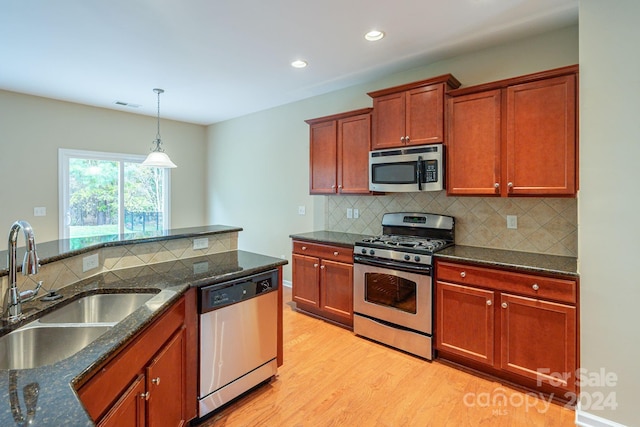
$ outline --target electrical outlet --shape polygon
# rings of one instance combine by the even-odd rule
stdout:
[[[209,270],[209,266],[207,261],[203,261],[201,262],[197,262],[193,264],[193,271],[194,275],[197,274],[201,274],[205,273]]]
[[[518,228],[517,223],[517,216],[515,215],[508,215],[506,216],[507,222],[507,228],[510,229],[516,229]]]
[[[347,217],[348,219],[352,219],[353,217],[353,209],[351,208],[347,208]]]
[[[353,211],[353,217],[354,219],[358,219],[359,217],[359,209],[355,208]]]
[[[34,216],[46,216],[46,207],[34,207]]]
[[[301,215],[305,215],[306,213],[306,207],[304,205],[300,205],[299,207],[298,205],[298,214]]]
[[[94,255],[87,256],[82,258],[83,266],[83,272],[85,272],[99,267],[99,258],[98,254],[92,254]]]
[[[198,250],[207,249],[208,247],[208,238],[198,238],[193,240],[193,250]]]

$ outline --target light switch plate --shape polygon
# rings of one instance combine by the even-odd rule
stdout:
[[[203,261],[201,262],[197,262],[193,264],[193,273],[196,274],[202,274],[207,272],[209,268],[208,262],[207,261]]]
[[[359,209],[355,208],[353,210],[353,217],[354,219],[358,219],[359,217]]]
[[[94,255],[87,256],[82,258],[83,264],[83,268],[82,266],[83,272],[85,272],[99,267],[99,258],[98,254],[92,254]]]
[[[208,238],[198,238],[193,240],[193,249],[196,250],[207,249],[208,247]]]
[[[517,223],[517,216],[515,215],[508,215],[506,216],[507,222],[507,228],[510,229],[516,229],[518,228]]]
[[[351,208],[347,208],[347,217],[348,219],[352,219],[353,217],[353,209]]]
[[[34,216],[46,216],[46,207],[34,207]]]
[[[298,205],[298,214],[301,215],[305,215],[306,213],[306,207],[304,205],[300,205],[299,207]]]

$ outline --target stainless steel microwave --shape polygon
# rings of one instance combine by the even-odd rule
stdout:
[[[430,145],[371,151],[369,155],[369,190],[379,192],[404,192],[439,191],[444,189],[443,156],[443,144],[430,144]]]

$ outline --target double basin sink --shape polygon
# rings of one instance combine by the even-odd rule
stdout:
[[[75,354],[112,328],[116,324],[153,298],[157,294],[151,293],[119,293],[115,294],[97,294],[81,297],[5,335],[0,338],[0,369],[30,369],[59,362]]]

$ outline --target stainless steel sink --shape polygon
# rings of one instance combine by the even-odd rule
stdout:
[[[59,326],[39,326],[34,322],[16,330],[0,338],[0,369],[28,369],[55,363],[73,355],[85,347],[110,329],[111,325],[99,326],[73,326],[69,327]]]
[[[40,318],[39,322],[44,324],[59,323],[115,323],[119,322],[157,294],[151,293],[126,293],[122,294],[97,294],[83,297],[68,304]]]

